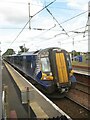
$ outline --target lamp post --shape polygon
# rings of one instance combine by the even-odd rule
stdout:
[[[30,21],[31,23],[30,19],[31,21],[30,10],[30,3],[28,3],[29,15],[29,29],[31,29],[31,24]]]
[[[74,59],[74,37],[72,42],[73,46],[73,51],[72,62]]]
[[[25,44],[23,45],[24,47],[24,54],[25,52]]]

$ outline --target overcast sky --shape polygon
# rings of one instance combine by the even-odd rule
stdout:
[[[88,34],[87,30],[88,28],[86,27],[88,19],[88,4],[89,0],[55,0],[57,1],[51,0],[0,0],[0,43],[1,41],[0,47],[2,51],[2,55],[8,48],[12,48],[14,49],[16,53],[20,50],[19,47],[20,46],[25,44],[26,47],[29,48],[29,51],[36,50],[43,48],[45,48],[55,46],[60,47],[67,50],[68,51],[72,51],[73,49],[77,51],[84,52],[82,51],[87,52],[88,50]],[[28,24],[29,18],[29,7],[28,3],[30,3],[30,14],[31,18],[30,25],[31,29],[29,29],[29,22]],[[45,9],[42,9],[49,4],[49,3],[54,2],[48,6],[48,11],[45,7]],[[43,10],[41,12],[37,13],[37,12],[41,10]]]

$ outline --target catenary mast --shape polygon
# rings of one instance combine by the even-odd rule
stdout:
[[[90,52],[90,0],[88,3],[88,52]]]
[[[2,64],[1,51],[1,41],[0,43],[0,120],[2,119]]]

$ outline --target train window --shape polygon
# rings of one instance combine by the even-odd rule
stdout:
[[[45,58],[41,58],[41,66],[42,72],[50,72],[51,71],[50,66],[49,58],[47,57],[43,57]]]
[[[33,66],[31,62],[31,64],[31,69]]]
[[[70,70],[72,67],[69,54],[65,54],[67,55],[67,60],[69,68]]]

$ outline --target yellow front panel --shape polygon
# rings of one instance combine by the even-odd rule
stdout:
[[[59,83],[63,83],[68,82],[68,75],[66,65],[65,58],[63,53],[56,53],[56,61],[58,74],[59,79]]]
[[[62,68],[61,64],[61,60],[59,56],[59,53],[56,53],[56,61],[58,74],[60,84],[62,81],[63,83],[63,76],[61,66]]]

